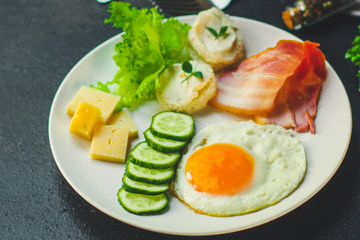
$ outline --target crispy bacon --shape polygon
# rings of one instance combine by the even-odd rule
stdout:
[[[270,123],[280,125],[286,128],[294,128],[298,132],[315,132],[315,127],[314,120],[316,115],[318,98],[321,87],[326,78],[327,74],[324,55],[318,48],[318,44],[307,41],[303,43],[291,40],[281,40],[274,48],[270,48],[243,61],[235,71],[220,74],[217,79],[218,94],[212,99],[211,103],[220,108],[232,112],[236,112],[255,115],[255,120],[259,123]]]

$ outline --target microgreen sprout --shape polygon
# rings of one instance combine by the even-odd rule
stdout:
[[[228,26],[222,26],[219,31],[218,33],[215,29],[214,29],[210,27],[206,26],[206,28],[216,39],[220,37],[224,37],[226,36],[226,32],[228,28]]]
[[[191,63],[187,61],[186,61],[182,63],[182,70],[185,72],[191,74],[185,78],[181,83],[182,83],[187,80],[192,76],[198,77],[199,78],[203,78],[203,76],[202,72],[198,71],[193,72],[193,67]]]

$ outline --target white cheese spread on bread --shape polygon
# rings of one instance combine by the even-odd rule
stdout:
[[[196,61],[194,60],[190,62],[193,67],[193,71],[200,71],[204,77],[197,77],[193,75],[187,79],[186,79],[191,73],[185,73],[182,69],[182,63],[174,64],[167,68],[159,77],[160,88],[157,91],[157,98],[159,102],[165,109],[188,113],[192,113],[205,107],[207,103],[216,93],[216,81],[213,69],[207,64],[201,61]]]
[[[244,55],[243,46],[243,37],[241,31],[234,23],[227,14],[218,9],[213,7],[211,9],[200,12],[191,29],[189,32],[189,38],[193,48],[202,59],[207,63],[216,71],[230,66],[240,61]],[[225,34],[218,37],[214,36],[208,28],[212,29],[219,33],[222,27],[227,27]]]

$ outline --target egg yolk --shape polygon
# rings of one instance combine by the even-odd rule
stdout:
[[[193,153],[189,158],[186,164],[185,172],[188,181],[196,191],[219,195],[234,195],[246,189],[250,184],[254,170],[254,159],[249,153],[237,145],[225,143],[217,143],[201,148]]]

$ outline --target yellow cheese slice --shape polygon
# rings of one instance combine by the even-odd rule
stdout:
[[[80,88],[80,89],[71,101],[67,107],[67,114],[73,115],[80,102],[84,102],[92,105],[98,108],[101,112],[101,117],[104,123],[108,121],[110,117],[113,113],[120,99],[120,97],[95,89],[88,87],[84,86]]]
[[[93,131],[96,125],[102,122],[101,117],[100,119],[101,114],[100,110],[96,107],[92,105],[82,102],[81,102],[75,111],[74,115],[71,120],[69,128],[70,131],[78,135],[90,140],[92,137]]]
[[[112,115],[108,123],[110,125],[118,125],[126,127],[129,129],[129,137],[133,137],[138,136],[138,131],[136,126],[131,117],[130,113],[126,110],[122,110],[122,111],[115,113]]]
[[[115,125],[101,125],[96,128],[91,144],[90,151],[90,155],[93,159],[111,161],[124,163],[125,162],[127,146],[128,142],[128,132],[129,132],[128,128]]]

